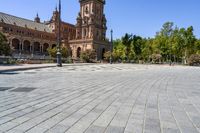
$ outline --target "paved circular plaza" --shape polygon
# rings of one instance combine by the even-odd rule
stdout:
[[[111,65],[91,65],[69,66],[61,68],[47,68],[32,70],[0,73],[0,133],[45,133],[124,133],[200,133],[200,68],[196,67],[172,66],[131,65],[125,64],[119,64]]]

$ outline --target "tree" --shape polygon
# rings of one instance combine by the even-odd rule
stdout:
[[[160,32],[160,35],[166,37],[170,37],[173,32],[173,28],[174,24],[173,22],[168,22],[164,23]]]
[[[153,53],[153,39],[149,38],[147,39],[146,40],[144,46],[142,50],[142,57],[144,60],[145,61],[151,62],[150,61],[150,57]]]
[[[167,22],[165,23],[164,23],[162,27],[160,32],[158,32],[155,38],[155,41],[154,42],[156,46],[156,49],[159,50],[159,54],[161,54],[162,58],[163,61],[167,61],[168,59],[172,57],[172,46],[171,37],[173,33],[174,29],[173,28],[174,25],[173,22]],[[156,54],[158,54],[157,52]]]
[[[173,32],[170,39],[171,39],[170,41],[172,45],[172,54],[174,57],[173,61],[178,62],[182,62],[183,53],[183,49],[184,45],[183,47],[184,41],[183,36],[181,30],[185,30],[184,29],[180,29],[177,27],[176,27]]]
[[[127,33],[126,33],[124,37],[122,37],[122,43],[125,47],[126,45],[126,57],[128,61],[129,59],[129,53],[131,49],[132,37],[132,35]]]
[[[193,54],[195,49],[194,49],[195,47],[194,46],[197,39],[195,37],[193,32],[194,30],[192,26],[188,27],[186,30],[184,29],[181,30],[184,41],[183,49],[184,51],[184,58],[183,56],[184,60],[184,64],[188,63],[187,62],[187,58],[188,60],[189,56]]]
[[[145,43],[144,39],[142,37],[134,35],[132,39],[133,50],[136,56],[136,59],[139,60],[141,59],[142,50]]]
[[[0,55],[5,55],[6,56],[10,55],[11,51],[11,49],[9,45],[5,36],[6,35],[3,35],[0,31]]]
[[[150,56],[154,61],[165,62],[171,61],[178,62],[183,62],[184,59],[185,64],[189,58],[192,54],[200,54],[200,40],[196,39],[193,32],[194,30],[192,26],[185,28],[174,27],[174,23],[172,22],[165,22],[159,32],[157,32],[154,38],[143,38],[139,36],[126,33],[122,38],[115,41],[114,40],[114,45],[113,56],[114,56],[116,60],[120,59],[128,61],[133,60],[137,60],[150,61]]]
[[[200,54],[200,40],[196,40],[195,45],[195,52],[196,54]]]
[[[113,51],[113,55],[114,61],[116,61],[120,59],[121,60],[126,60],[127,55],[126,54],[126,47],[127,46],[123,45],[122,41],[119,41],[115,46]]]

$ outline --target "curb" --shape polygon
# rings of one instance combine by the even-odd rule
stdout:
[[[0,74],[8,72],[17,71],[23,71],[28,70],[39,69],[44,68],[55,67],[57,66],[42,66],[40,67],[34,67],[20,68],[16,68],[4,70],[0,70]]]
[[[55,63],[54,67],[53,65],[51,66],[42,66],[34,67],[20,68],[13,68],[5,70],[0,70],[0,74],[8,72],[17,71],[21,71],[30,70],[39,69],[46,68],[57,67]],[[87,63],[89,64],[64,64],[63,67],[72,66],[81,66],[94,65],[98,65],[96,64],[91,64]]]

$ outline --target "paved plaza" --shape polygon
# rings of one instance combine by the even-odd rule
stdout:
[[[0,74],[0,133],[79,133],[168,133],[200,133],[200,68],[196,67],[178,66],[165,66],[141,65],[123,64],[105,65],[100,65],[66,66],[62,68],[45,68],[34,70],[11,72],[5,72]]]

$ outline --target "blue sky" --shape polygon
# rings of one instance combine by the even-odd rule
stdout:
[[[111,27],[114,31],[114,38],[119,38],[126,33],[131,33],[143,36],[144,37],[153,37],[157,31],[159,31],[164,22],[171,21],[175,23],[179,27],[187,27],[191,25],[194,26],[195,34],[199,39],[200,35],[200,0],[106,0],[105,12],[108,20],[108,29],[107,36],[110,37],[110,31]],[[42,21],[47,20],[52,16],[52,12],[55,8],[59,0],[1,0],[0,8],[0,12],[3,12],[21,17],[29,19],[33,19],[36,15],[37,11]],[[62,0],[62,19],[70,23],[75,24],[77,15],[79,10],[79,5],[78,0]]]

